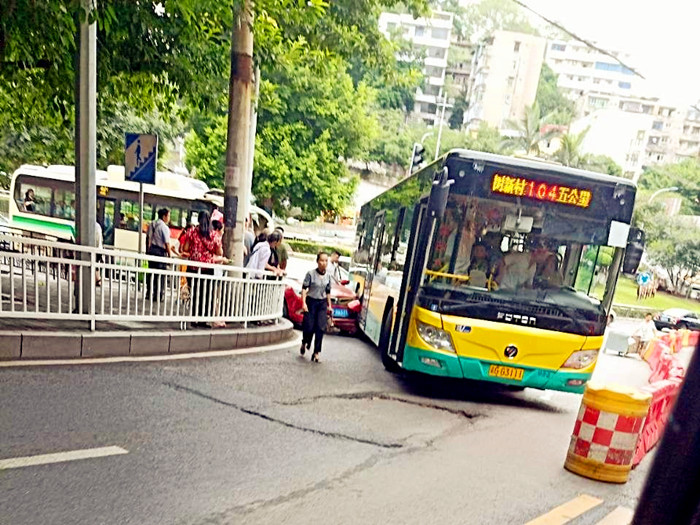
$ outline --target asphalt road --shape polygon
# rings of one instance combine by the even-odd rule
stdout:
[[[619,506],[633,508],[649,463],[648,457],[626,485],[611,485],[580,478],[562,468],[580,396],[532,390],[514,392],[491,386],[393,375],[384,371],[375,349],[361,340],[328,336],[321,364],[313,364],[297,355],[296,349],[234,357],[172,362],[1,369],[0,460],[109,446],[121,447],[127,454],[0,470],[0,524],[80,524],[397,523],[433,523],[520,524],[585,493],[603,501],[572,523],[595,523]],[[603,355],[598,373],[601,378],[635,381],[646,373],[643,362]]]

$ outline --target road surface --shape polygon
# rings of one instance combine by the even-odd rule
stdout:
[[[614,511],[621,515],[634,507],[650,460],[645,460],[626,485],[611,485],[580,478],[562,467],[581,396],[533,390],[514,392],[493,386],[389,374],[383,370],[376,349],[359,339],[328,336],[321,364],[312,364],[293,349],[237,357],[171,362],[0,369],[2,392],[0,439],[0,522],[10,524],[253,524],[365,523],[524,524],[566,503],[581,513],[575,524],[595,524]],[[638,381],[646,372],[641,361],[603,355],[597,375],[621,381]]]

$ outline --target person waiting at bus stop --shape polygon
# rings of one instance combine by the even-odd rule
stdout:
[[[331,277],[327,272],[328,254],[320,251],[316,258],[317,268],[306,273],[302,286],[302,304],[304,315],[302,326],[303,336],[300,352],[302,356],[310,349],[312,340],[314,337],[314,351],[311,358],[311,362],[320,362],[319,355],[322,349],[323,336],[327,326],[328,316],[332,311],[330,291],[331,291]]]
[[[210,221],[210,214],[206,211],[201,211],[198,216],[198,227],[190,230],[183,240],[183,245],[181,249],[181,255],[193,261],[212,264],[216,262],[215,258],[223,256],[223,250],[220,236],[214,233]],[[209,287],[204,279],[198,279],[198,283],[194,283],[195,278],[191,277],[188,280],[189,289],[193,291],[192,300],[197,307],[196,316],[213,315],[213,307],[211,299],[205,291]],[[215,271],[211,268],[190,267],[186,270],[190,273],[200,273],[204,275],[213,276]],[[196,322],[193,326],[207,326],[202,322]]]
[[[170,212],[167,208],[163,208],[158,211],[158,219],[150,224],[147,233],[147,254],[160,257],[170,257],[173,252],[170,242],[170,229],[168,225],[170,221]],[[147,289],[146,294],[146,298],[153,296],[154,301],[160,298],[161,302],[164,298],[163,283],[164,276],[159,274],[150,274],[146,281]],[[149,268],[162,270],[166,268],[166,263],[158,261],[149,261]]]

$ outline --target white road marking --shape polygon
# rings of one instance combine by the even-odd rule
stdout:
[[[0,460],[0,470],[19,468],[56,463],[116,455],[127,454],[129,451],[117,446],[98,447],[97,448],[78,450],[47,454],[12,458]]]
[[[629,525],[632,521],[634,514],[634,510],[624,507],[619,506],[606,516],[600,521],[595,524],[597,525]]]
[[[174,354],[147,356],[127,356],[96,358],[47,359],[37,360],[0,361],[0,368],[39,366],[82,365],[120,363],[170,361],[244,355],[274,351],[289,348],[298,347],[301,341],[301,334],[291,340],[283,343],[261,347],[241,349]]]
[[[562,525],[568,522],[582,514],[603,503],[603,500],[584,494],[579,496],[526,523],[526,525]]]

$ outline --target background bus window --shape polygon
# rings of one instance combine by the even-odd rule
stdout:
[[[16,184],[15,198],[19,211],[25,211],[25,195],[30,190],[34,190],[34,208],[33,213],[44,215],[51,215],[52,197],[52,188],[47,186],[28,182],[23,182],[17,185]]]
[[[73,191],[60,188],[54,191],[54,203],[52,216],[60,219],[71,220],[75,220],[75,195]]]
[[[170,225],[175,228],[184,228],[186,224],[186,216],[180,208],[170,208]]]
[[[110,246],[114,246],[115,224],[115,201],[106,199],[98,198],[97,203],[97,221],[101,224],[103,232],[103,243]]]
[[[131,200],[123,199],[120,202],[120,215],[119,228],[134,232],[138,231],[139,219],[139,203]]]

